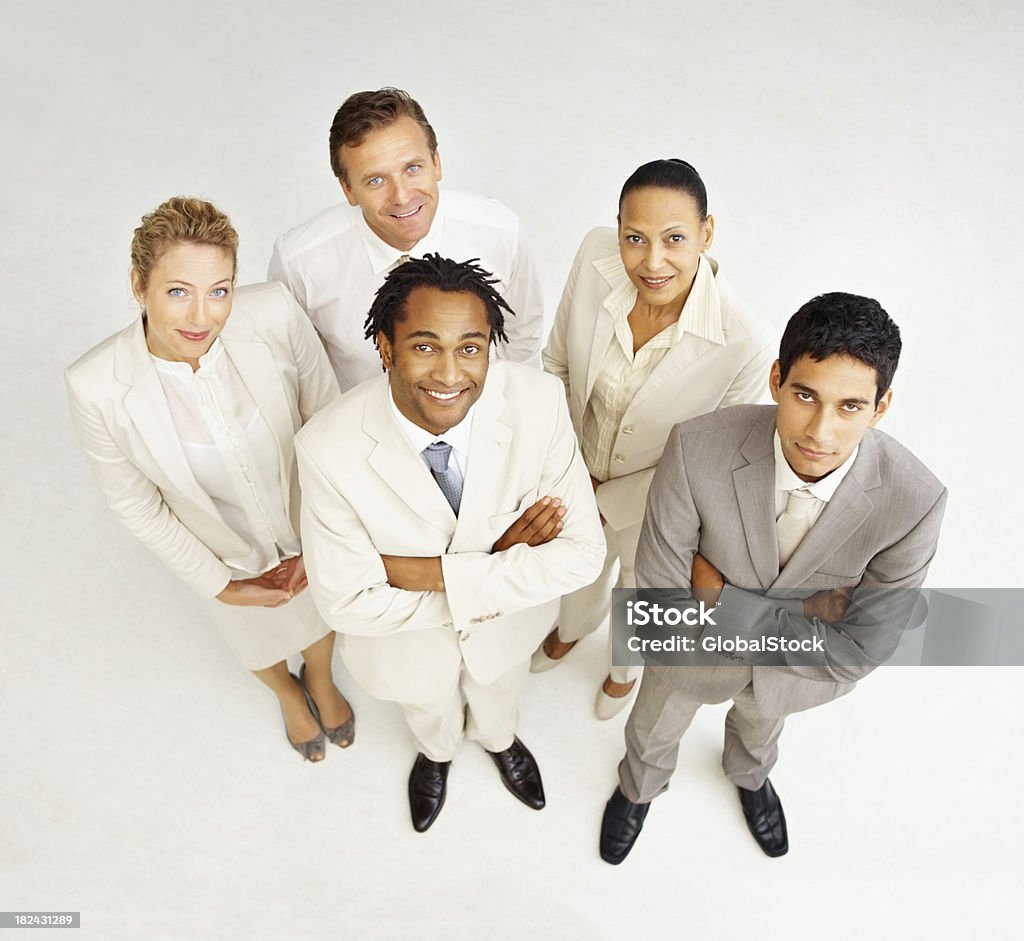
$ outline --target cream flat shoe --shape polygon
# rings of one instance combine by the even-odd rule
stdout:
[[[547,641],[547,636],[544,641],[533,654],[531,658],[530,672],[535,673],[539,673],[548,671],[560,665],[572,651],[578,643],[578,641],[573,641],[568,650],[559,658],[552,658],[548,656],[544,650],[544,645]],[[548,636],[549,638],[552,633],[557,633],[557,625]]]
[[[608,720],[619,714],[631,701],[636,691],[636,680],[633,680],[630,690],[621,697],[614,697],[605,692],[603,683],[599,688],[595,702],[595,715],[602,720]]]

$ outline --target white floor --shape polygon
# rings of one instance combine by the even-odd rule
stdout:
[[[791,719],[773,779],[785,802],[793,846],[787,858],[768,861],[753,844],[718,762],[724,706],[705,709],[685,740],[673,789],[655,803],[633,855],[617,869],[596,854],[599,820],[622,749],[621,719],[602,725],[590,714],[604,643],[592,637],[556,672],[530,679],[520,731],[541,762],[550,805],[536,814],[507,795],[486,755],[467,743],[451,771],[449,805],[428,835],[411,831],[404,789],[414,750],[395,708],[366,698],[337,667],[358,714],[357,743],[313,768],[287,749],[273,699],[232,660],[188,593],[110,517],[89,475],[68,423],[60,372],[71,360],[134,316],[127,284],[128,242],[141,214],[176,192],[204,194],[230,213],[242,236],[240,282],[261,280],[274,236],[341,196],[327,166],[326,132],[335,108],[350,91],[397,83],[419,97],[438,132],[447,186],[492,193],[520,212],[553,308],[580,238],[594,224],[613,224],[617,188],[635,165],[657,156],[682,155],[703,171],[718,224],[714,252],[737,289],[777,327],[813,293],[841,289],[876,295],[901,325],[906,346],[886,427],[925,459],[950,487],[951,499],[932,586],[1019,586],[1020,353],[1023,244],[1020,232],[1024,12],[1005,2],[820,2],[423,4],[62,2],[4,3],[0,48],[2,152],[0,235],[4,449],[0,453],[3,588],[0,699],[0,910],[81,910],[84,939],[504,939],[1017,937],[1012,907],[1021,883],[1018,728],[1024,697],[1020,669],[881,669],[845,700]]]

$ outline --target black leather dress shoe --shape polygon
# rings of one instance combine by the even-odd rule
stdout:
[[[650,803],[634,803],[626,798],[617,786],[615,791],[607,803],[603,816],[600,839],[600,855],[603,860],[614,865],[620,864],[629,854],[642,828],[644,820],[650,807]]]
[[[743,811],[749,830],[765,854],[771,857],[778,857],[788,853],[788,837],[785,817],[780,800],[769,780],[765,780],[764,784],[756,791],[738,788]]]
[[[444,804],[446,796],[446,782],[451,762],[436,762],[419,753],[410,774],[408,789],[413,827],[418,832],[424,832],[430,827],[437,817]]]
[[[539,769],[533,756],[523,743],[516,737],[507,749],[497,752],[488,752],[498,769],[505,787],[518,799],[532,809],[539,810],[545,807],[545,797]]]

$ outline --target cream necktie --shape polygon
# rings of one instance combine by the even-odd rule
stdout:
[[[786,565],[800,543],[811,527],[813,514],[817,506],[817,498],[804,489],[789,491],[785,512],[777,519],[777,533],[780,569]]]

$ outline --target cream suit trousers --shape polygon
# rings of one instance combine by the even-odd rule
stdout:
[[[559,639],[566,643],[576,641],[592,633],[608,622],[611,606],[611,594],[614,587],[633,587],[635,583],[631,564],[622,564],[616,531],[606,524],[604,531],[607,547],[605,560],[601,573],[593,583],[562,598],[559,609],[558,628]],[[607,644],[607,661],[612,681],[619,683],[626,683],[639,677],[643,667],[613,666],[611,629],[609,624]]]
[[[488,751],[502,751],[513,743],[517,722],[517,702],[529,672],[529,660],[524,660],[490,684],[482,685],[474,680],[464,665],[444,699],[432,703],[402,704],[403,713],[421,752],[433,761],[444,762],[451,760],[463,736],[478,742]]]

